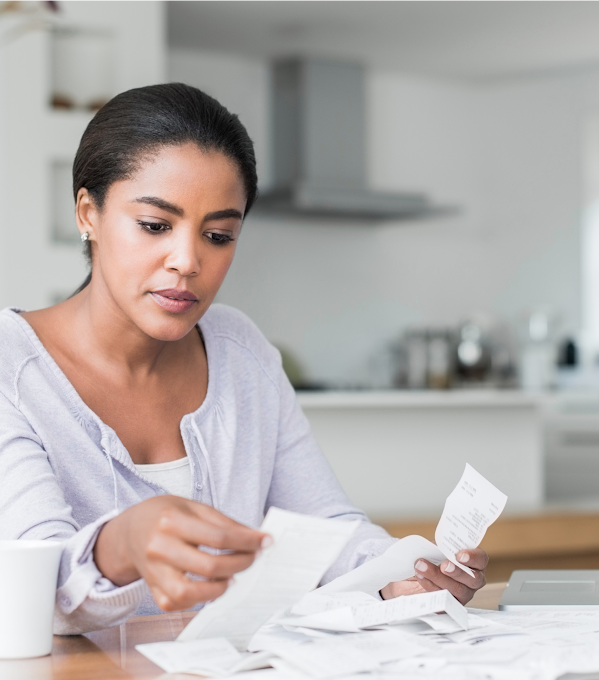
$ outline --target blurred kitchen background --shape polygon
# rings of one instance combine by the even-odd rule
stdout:
[[[320,443],[351,499],[399,535],[414,531],[430,535],[444,503],[467,461],[510,496],[505,518],[489,531],[485,544],[493,558],[490,578],[504,578],[516,566],[599,566],[599,39],[599,2],[79,2],[0,2],[0,304],[34,309],[62,300],[78,286],[86,272],[74,220],[70,183],[71,163],[81,134],[96,109],[114,94],[132,87],[171,80],[187,82],[212,94],[240,117],[256,143],[262,196],[245,223],[235,262],[217,300],[244,310],[282,351],[284,365]]]

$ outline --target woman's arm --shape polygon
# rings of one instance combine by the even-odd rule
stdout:
[[[100,529],[115,513],[108,513],[84,527],[79,526],[65,498],[40,440],[26,418],[9,398],[0,393],[0,529],[0,539],[12,540],[16,539],[57,540],[63,543],[58,579],[58,588],[53,631],[60,634],[75,634],[119,623],[127,619],[138,607],[144,595],[144,587],[141,581],[119,589],[102,575],[93,562],[92,549]]]
[[[365,513],[353,506],[342,489],[313,435],[308,421],[297,402],[295,393],[281,367],[279,372],[278,383],[280,397],[279,420],[279,429],[275,462],[266,507],[275,506],[301,513],[350,521],[359,519],[360,525],[339,557],[325,575],[322,582],[326,583],[359,566],[364,562],[381,554],[396,541],[380,527],[369,522]]]
[[[113,511],[82,527],[77,523],[65,498],[40,440],[26,418],[9,398],[0,394],[0,539],[57,539],[64,545],[59,572],[54,628],[57,634],[77,634],[121,623],[135,612],[147,591],[142,576],[158,596],[158,604],[167,609],[183,608],[218,595],[226,589],[228,576],[251,563],[264,535],[237,524],[214,510],[195,502],[171,496],[156,497],[138,504],[119,514]],[[212,555],[199,551],[196,546],[203,542],[214,547],[230,547],[242,553],[238,555]],[[194,582],[181,576],[181,571],[187,567],[189,571],[217,580]]]

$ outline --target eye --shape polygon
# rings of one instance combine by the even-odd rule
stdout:
[[[169,225],[163,223],[157,222],[153,222],[137,220],[137,224],[141,227],[142,230],[153,234],[157,234],[162,233],[170,229]]]
[[[207,232],[206,236],[213,244],[218,245],[225,245],[235,240],[229,235],[216,232]]]

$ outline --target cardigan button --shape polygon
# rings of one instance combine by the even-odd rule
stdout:
[[[199,482],[198,481],[195,485],[196,489],[199,491],[201,491],[203,488],[203,484]]]
[[[64,607],[68,607],[71,605],[71,601],[69,597],[65,595],[61,595],[59,599],[60,599],[60,604],[64,606]]]

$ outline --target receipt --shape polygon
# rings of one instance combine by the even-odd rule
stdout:
[[[323,586],[307,597],[345,591],[362,591],[374,595],[389,583],[406,579],[414,576],[414,564],[420,557],[438,565],[447,558],[473,577],[472,570],[458,562],[455,556],[460,550],[478,547],[489,525],[495,521],[505,506],[507,497],[467,464],[459,483],[446,501],[443,513],[436,530],[435,537],[437,545],[420,536],[408,536],[398,541],[379,557],[368,561],[355,569]]]
[[[285,646],[277,650],[277,656],[284,661],[286,669],[290,667],[304,674],[320,679],[353,675],[360,672],[377,670],[381,664],[415,656],[424,653],[426,649],[420,646],[414,637],[394,630],[361,633],[350,636],[334,637],[292,646]],[[277,663],[273,660],[273,666],[278,667]]]
[[[547,611],[530,610],[514,611],[500,611],[474,610],[478,616],[494,623],[507,627],[515,633],[520,632],[531,636],[538,642],[542,641],[549,643],[555,640],[568,637],[575,638],[586,633],[594,633],[599,631],[599,610],[551,610]]]
[[[476,548],[482,540],[488,527],[499,517],[507,502],[507,497],[467,463],[464,472],[457,486],[447,498],[443,512],[435,533],[436,544],[447,558],[457,566],[472,576],[473,572],[457,560],[456,554],[462,550]]]
[[[345,607],[356,607],[379,603],[378,599],[368,594],[361,591],[352,591],[335,593],[328,595],[320,588],[293,605],[290,612],[295,615],[306,615],[324,612],[325,611],[339,609]]]
[[[411,595],[357,606],[346,606],[336,609],[326,609],[320,612],[298,617],[278,619],[277,623],[289,627],[312,628],[343,632],[357,632],[363,629],[397,624],[414,619],[418,619],[444,611],[457,627],[451,630],[464,630],[468,628],[468,612],[447,590]],[[431,624],[425,617],[424,622]]]
[[[353,646],[346,638],[342,638],[322,640],[284,647],[277,651],[277,657],[273,661],[273,667],[285,670],[295,671],[295,675],[303,674],[320,679],[351,675],[377,669],[379,665],[376,658]],[[284,665],[280,664],[279,658],[283,660]]]
[[[307,600],[322,594],[330,594],[343,591],[361,591],[374,595],[388,584],[394,581],[400,581],[414,576],[414,564],[419,558],[423,558],[434,564],[439,564],[446,558],[437,546],[423,537],[414,535],[406,537],[398,541],[390,547],[379,557],[368,561],[351,571],[324,585],[312,594],[308,595]]]
[[[375,605],[369,605],[356,611],[355,617],[357,625],[361,628],[365,628],[387,624],[393,625],[408,620],[437,612],[445,612],[463,629],[468,629],[468,617],[467,610],[446,590],[437,591],[400,597],[380,602]]]
[[[161,642],[136,645],[137,650],[168,673],[189,673],[218,677],[269,666],[270,653],[256,654],[242,654],[235,649],[229,641],[223,638],[218,639],[193,640],[185,642]]]
[[[339,555],[358,525],[358,521],[348,522],[303,515],[271,507],[260,529],[274,538],[274,545],[263,552],[248,569],[235,576],[235,582],[220,598],[204,607],[187,626],[177,640],[184,641],[201,638],[227,638],[238,650],[245,650],[254,632],[277,612],[287,608],[317,586],[323,575]]]

